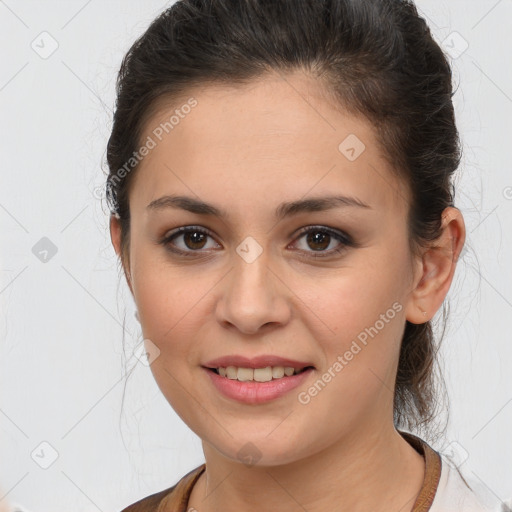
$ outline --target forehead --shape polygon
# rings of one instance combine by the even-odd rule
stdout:
[[[307,195],[319,195],[334,191],[359,198],[376,209],[404,215],[408,194],[405,185],[393,175],[378,143],[374,128],[365,118],[351,114],[334,105],[319,82],[300,73],[283,76],[271,75],[244,85],[232,86],[217,84],[193,88],[183,97],[170,103],[162,101],[146,123],[141,140],[153,139],[154,147],[139,165],[129,200],[142,208],[162,194],[187,192],[209,202],[222,203],[229,199],[232,209],[242,212],[249,207],[269,207],[284,200],[294,201]]]

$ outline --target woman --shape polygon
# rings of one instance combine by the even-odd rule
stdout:
[[[436,345],[430,321],[446,299],[465,238],[464,218],[454,204],[451,177],[460,162],[460,149],[452,102],[451,70],[444,55],[412,3],[398,0],[181,0],[160,15],[130,49],[122,64],[118,79],[116,112],[107,151],[110,172],[106,186],[111,208],[111,238],[137,306],[151,371],[168,402],[203,442],[205,463],[184,476],[177,484],[127,507],[125,511],[309,510],[392,511],[505,510],[507,505],[450,466],[424,439],[439,412],[434,373]]]

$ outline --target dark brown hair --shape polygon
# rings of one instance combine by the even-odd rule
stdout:
[[[451,67],[412,1],[400,0],[179,0],[154,20],[146,31],[131,47],[122,62],[117,81],[117,99],[112,132],[106,149],[109,172],[106,189],[109,206],[121,223],[123,254],[127,253],[130,230],[129,190],[137,165],[127,171],[126,164],[141,145],[141,137],[146,122],[162,97],[170,102],[184,96],[193,87],[213,83],[234,85],[247,83],[270,72],[284,73],[300,70],[317,79],[329,92],[340,107],[366,118],[373,126],[383,153],[401,182],[407,185],[411,198],[408,220],[411,254],[416,255],[440,236],[441,214],[446,207],[453,206],[454,191],[451,179],[461,160],[460,143],[454,117]],[[395,427],[427,432],[438,411],[442,374],[436,379],[438,348],[431,323],[413,324],[407,321],[404,330],[394,393]],[[443,326],[447,318],[443,303]]]

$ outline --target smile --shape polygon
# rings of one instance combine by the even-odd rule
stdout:
[[[281,367],[249,368],[229,366],[228,367],[210,368],[203,367],[215,389],[225,397],[243,403],[252,405],[261,404],[283,397],[305,382],[314,371],[313,367],[309,366],[298,370],[290,367]]]

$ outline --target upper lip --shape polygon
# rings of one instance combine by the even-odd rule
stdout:
[[[225,368],[229,366],[248,368],[261,368],[269,366],[274,366],[292,367],[297,370],[300,370],[309,366],[313,366],[311,363],[294,360],[273,355],[261,355],[256,357],[250,358],[239,355],[231,355],[221,357],[208,361],[203,366],[210,368]]]

